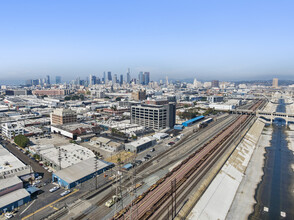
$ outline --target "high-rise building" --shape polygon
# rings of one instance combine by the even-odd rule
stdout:
[[[103,76],[102,80],[105,85],[106,79],[106,74],[107,73],[103,72]]]
[[[55,80],[56,84],[60,84],[61,82],[61,76],[56,76]]]
[[[111,81],[112,81],[112,76],[110,70],[108,73],[108,77],[107,78],[108,82]]]
[[[89,85],[91,86],[96,84],[96,76],[92,75],[90,75],[89,78]]]
[[[273,78],[272,87],[274,88],[278,88],[278,78]]]
[[[118,82],[117,75],[118,74],[114,74],[113,80],[113,84],[117,83]]]
[[[121,73],[120,78],[120,85],[124,84],[123,83],[123,75]]]
[[[139,83],[140,84],[144,85],[144,76],[143,72],[139,72],[139,77],[138,75]]]
[[[33,80],[32,81],[32,85],[39,85],[39,80],[37,79]]]
[[[168,86],[169,85],[168,76],[166,76],[166,86]]]
[[[150,72],[144,72],[144,85],[148,85],[150,81]]]
[[[219,88],[219,80],[213,80],[211,83],[211,87]]]
[[[171,104],[161,105],[148,105],[144,104],[133,106],[131,108],[131,123],[133,124],[137,124],[145,127],[154,129],[155,130],[160,130],[164,129],[168,127],[172,128],[175,124],[175,122],[176,108],[174,103],[169,103]]]
[[[50,76],[48,74],[46,77],[46,84],[50,84]]]
[[[32,80],[30,79],[28,80],[26,80],[26,86],[32,86]]]
[[[130,69],[131,68],[128,68],[127,77],[127,83],[130,83],[131,82]]]

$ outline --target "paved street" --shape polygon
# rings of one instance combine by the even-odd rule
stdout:
[[[27,165],[31,165],[32,168],[34,172],[40,173],[44,175],[43,177],[43,181],[46,182],[50,182],[52,178],[52,174],[45,169],[41,166],[40,167],[39,163],[32,159],[21,151],[16,148],[16,146],[5,140],[3,140],[2,143],[2,145],[19,159],[25,164]]]

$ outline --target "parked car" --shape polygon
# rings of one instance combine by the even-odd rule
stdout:
[[[175,142],[169,142],[168,145],[171,146],[175,144]]]
[[[148,154],[145,156],[151,158],[152,156]]]
[[[59,195],[61,196],[64,196],[70,193],[72,191],[69,190],[67,190],[63,192]]]
[[[138,166],[139,165],[143,162],[140,160],[135,160],[135,162]]]
[[[152,152],[156,151],[155,150],[155,148],[153,148],[149,151]]]
[[[39,176],[35,179],[40,180],[44,177],[40,176]]]
[[[56,186],[52,188],[48,191],[52,193],[53,192],[57,191],[60,187],[61,186]]]
[[[11,213],[5,213],[5,218],[8,219],[12,218],[13,216],[13,214]]]

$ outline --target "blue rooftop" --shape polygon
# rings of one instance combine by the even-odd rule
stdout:
[[[187,121],[182,123],[182,125],[186,127],[199,120],[203,119],[205,117],[202,115],[197,117],[196,117]]]
[[[124,164],[123,168],[128,170],[132,168],[134,166],[130,163],[129,163],[125,165]]]

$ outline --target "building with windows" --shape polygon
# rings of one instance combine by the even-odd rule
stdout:
[[[142,101],[146,99],[146,91],[144,90],[139,90],[141,91],[136,91],[132,93],[132,99],[136,101]]]
[[[156,138],[154,137],[144,137],[136,141],[134,141],[125,145],[125,150],[137,153],[141,152],[155,145],[156,143]]]
[[[48,96],[64,96],[70,94],[70,90],[62,89],[51,89],[47,90],[36,90],[32,91],[33,96],[34,95],[41,96],[47,95]]]
[[[274,88],[278,88],[278,78],[273,78],[272,87]]]
[[[143,104],[131,107],[131,124],[135,124],[156,130],[161,130],[170,127],[170,128],[174,126],[175,124],[175,118],[176,108],[174,103],[169,103],[171,104],[161,105],[149,105]]]
[[[219,88],[219,80],[213,80],[211,83],[211,87],[218,88]]]
[[[56,109],[52,112],[50,116],[51,120],[51,124],[54,125],[61,125],[70,123],[77,122],[77,114],[73,111],[69,109],[65,109],[61,108],[60,109]]]
[[[56,84],[60,84],[61,82],[61,76],[56,76],[55,79]]]
[[[2,135],[10,139],[11,139],[16,136],[19,135],[24,135],[24,129],[19,123],[15,122],[11,122],[9,123],[4,123],[1,125],[2,131]]]
[[[210,103],[223,102],[224,101],[224,97],[220,96],[209,96],[208,98],[207,96],[207,101]]]
[[[144,72],[144,84],[147,85],[149,84],[150,80],[150,72]]]
[[[66,168],[53,173],[52,177],[52,181],[58,183],[60,186],[65,187],[69,189],[74,187],[81,183],[90,179],[110,169],[114,166],[114,164],[101,160],[94,158],[89,158]]]

